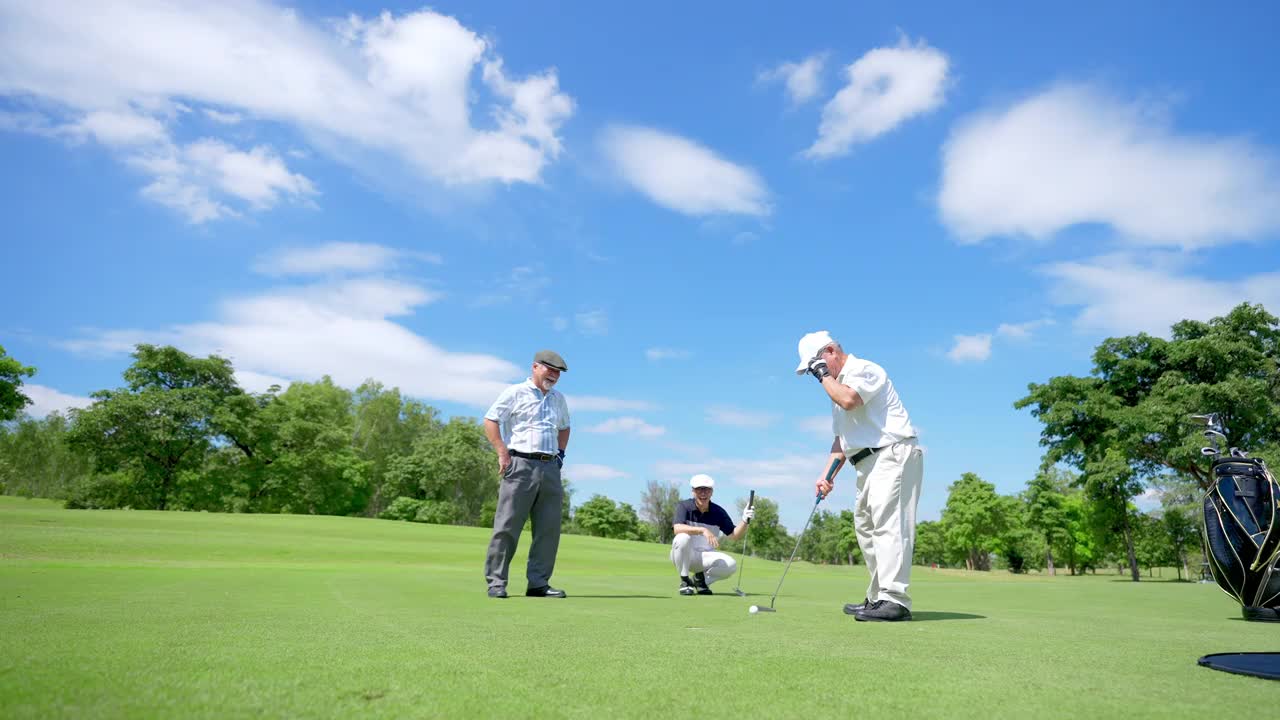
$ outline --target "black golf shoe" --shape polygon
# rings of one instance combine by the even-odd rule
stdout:
[[[504,588],[488,588],[488,597],[493,598],[507,598],[508,595]]]
[[[911,613],[906,607],[891,601],[880,600],[873,603],[862,610],[854,614],[855,620],[873,622],[894,622],[911,620]]]
[[[702,595],[712,595],[713,593],[706,580],[705,573],[701,572],[697,572],[694,576],[694,582],[697,594]]]
[[[567,597],[565,591],[548,586],[543,586],[538,588],[529,588],[525,594],[530,597],[540,597],[563,598]]]
[[[696,592],[696,588],[693,581],[688,576],[681,576],[680,581],[680,585],[678,589],[678,594],[686,596],[693,596]]]
[[[873,603],[868,599],[864,599],[861,603],[855,604],[851,603],[843,605],[843,612],[848,615],[855,615],[860,612]]]

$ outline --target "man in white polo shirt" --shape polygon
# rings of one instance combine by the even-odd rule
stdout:
[[[864,603],[846,604],[843,611],[861,621],[910,621],[911,600],[907,592],[913,555],[917,506],[922,482],[923,459],[911,421],[883,367],[845,352],[826,330],[807,334],[799,341],[797,375],[808,373],[815,377],[832,403],[834,438],[825,470],[816,483],[816,492],[827,497],[834,488],[836,475],[847,460],[856,469],[858,495],[855,506],[855,531],[870,577]]]
[[[565,397],[553,387],[567,367],[562,357],[553,351],[543,350],[536,353],[528,380],[504,390],[485,415],[484,428],[486,436],[498,455],[501,478],[493,534],[486,556],[485,569],[489,598],[506,598],[509,566],[526,519],[532,518],[532,540],[527,565],[527,596],[565,598],[565,591],[550,586],[560,539],[563,492],[561,469],[570,434],[570,417]]]
[[[723,507],[711,501],[714,491],[714,479],[704,474],[693,475],[690,481],[693,497],[682,501],[677,505],[673,519],[674,536],[670,556],[680,576],[679,595],[712,595],[709,585],[732,575],[736,570],[736,562],[732,556],[719,550],[719,540],[726,536],[736,540],[746,532],[747,524],[754,514],[754,508],[748,507],[744,510],[742,521],[736,527]]]

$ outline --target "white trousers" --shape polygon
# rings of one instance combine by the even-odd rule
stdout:
[[[889,600],[910,609],[911,601],[908,592],[915,537],[916,513],[921,488],[923,471],[923,453],[914,438],[887,447],[860,462],[856,468],[858,495],[854,511],[856,536],[870,576],[866,597],[872,601]]]
[[[681,533],[675,535],[670,554],[671,560],[682,578],[697,572],[705,572],[707,583],[710,584],[730,576],[736,571],[736,560],[728,554],[711,549],[704,537]]]

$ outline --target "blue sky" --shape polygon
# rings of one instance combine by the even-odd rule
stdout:
[[[524,3],[220,3],[0,3],[0,178],[8,311],[0,321],[0,345],[40,371],[29,386],[39,412],[82,404],[90,391],[118,385],[133,342],[164,342],[233,358],[247,389],[328,374],[349,387],[371,376],[455,414],[479,416],[502,385],[522,379],[537,348],[556,348],[571,366],[561,383],[575,416],[567,470],[580,502],[596,492],[636,504],[646,481],[712,473],[724,505],[752,489],[779,500],[787,526],[800,528],[829,443],[829,404],[813,379],[793,377],[798,337],[821,328],[888,370],[928,449],[920,518],[937,519],[949,485],[967,470],[1015,493],[1039,465],[1038,423],[1011,407],[1030,382],[1090,370],[1090,352],[1102,337],[1145,331],[1162,334],[1181,317],[1209,318],[1246,299],[1280,310],[1280,179],[1274,9],[1267,3],[1081,3],[1031,10],[1023,3],[990,3],[982,15],[946,4],[843,3],[781,11],[776,4],[569,4],[554,11]],[[852,507],[852,476],[839,483],[829,508]]]

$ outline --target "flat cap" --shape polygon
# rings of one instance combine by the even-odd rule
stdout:
[[[561,371],[567,371],[568,369],[564,359],[556,352],[549,350],[539,350],[534,357],[534,362],[555,368]]]

